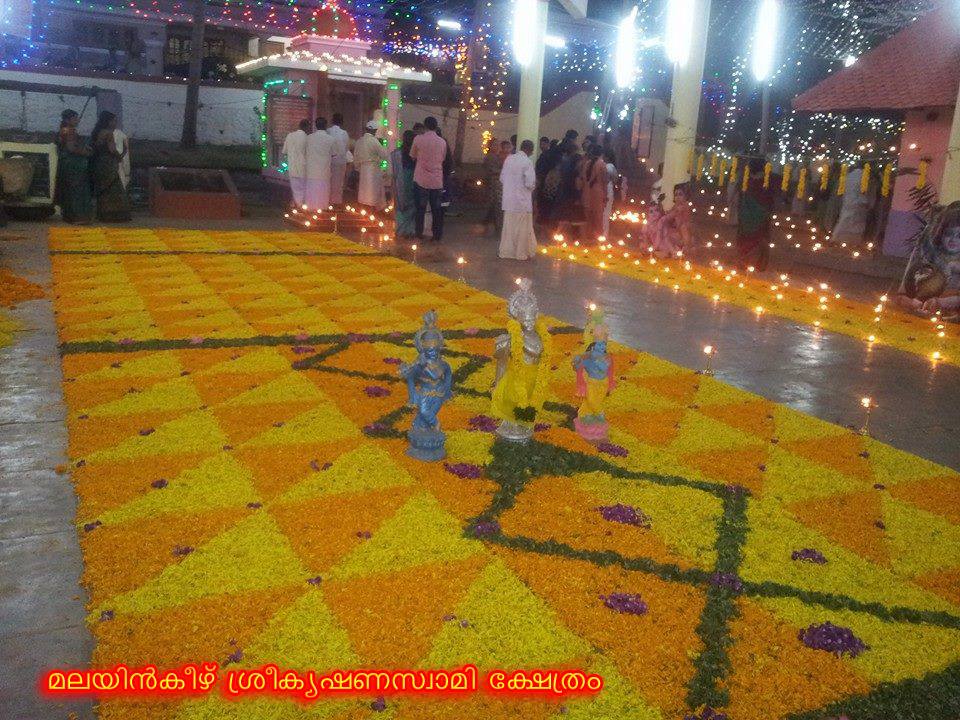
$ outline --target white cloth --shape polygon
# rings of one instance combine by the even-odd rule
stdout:
[[[330,200],[331,204],[341,204],[343,200],[343,188],[346,165],[349,153],[349,134],[338,125],[332,125],[327,131],[334,140],[334,150],[331,165]]]
[[[129,187],[131,172],[131,164],[128,139],[123,131],[118,128],[114,130],[114,144],[117,151],[122,152],[126,146],[127,151],[119,161],[118,170],[118,174],[122,184],[125,189]]]
[[[522,212],[516,212],[504,211],[503,224],[498,254],[500,258],[507,259],[526,260],[535,256],[537,249],[537,244],[533,226],[533,216],[532,211]]]
[[[861,194],[862,169],[857,168],[850,171],[846,179],[846,187],[843,199],[839,218],[833,230],[832,235],[834,242],[844,241],[857,243],[862,241],[866,228],[867,219],[872,200],[871,195]]]
[[[331,163],[330,190],[330,203],[335,205],[342,204],[343,200],[343,191],[346,169],[346,162],[340,159],[334,158]]]
[[[334,140],[325,130],[318,130],[307,137],[306,146],[306,203],[310,209],[326,209],[330,203],[330,179],[332,152]]]
[[[293,201],[296,206],[299,207],[305,204],[306,177],[300,176],[289,176],[289,180]]]
[[[503,189],[502,196],[502,210],[506,213],[532,213],[532,193],[536,185],[536,177],[534,165],[530,157],[522,152],[516,152],[505,159],[500,176]]]
[[[386,206],[383,173],[381,162],[389,158],[389,150],[385,147],[371,134],[365,133],[356,143],[354,149],[354,164],[359,169],[360,179],[358,193],[358,202],[363,205],[371,206],[381,210]]]
[[[288,169],[288,175],[291,177],[305,177],[306,173],[306,144],[308,136],[303,130],[298,129],[286,135],[281,152],[286,158]]]
[[[334,150],[333,155],[334,161],[346,162],[346,157],[348,152],[349,136],[347,132],[337,125],[333,125],[328,128],[327,132],[334,140]]]

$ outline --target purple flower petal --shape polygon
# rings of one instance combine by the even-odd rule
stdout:
[[[878,520],[874,522],[874,526],[878,528],[878,529],[885,530],[886,528],[885,523],[879,520]]]
[[[815,549],[809,548],[805,548],[800,550],[796,550],[791,553],[791,559],[794,561],[803,562],[807,562],[815,564],[823,564],[827,563],[827,559],[823,556],[821,552]]]
[[[483,472],[483,468],[479,466],[467,463],[444,463],[444,467],[447,472],[457,476],[461,479],[478,479],[482,477]]]
[[[804,645],[810,648],[831,652],[839,657],[846,654],[854,658],[869,648],[865,643],[855,636],[851,629],[834,625],[828,621],[818,625],[812,625],[798,633],[798,639],[802,641]]]
[[[154,428],[143,428],[139,430],[139,435],[142,436],[149,436],[155,431]]]
[[[347,338],[348,342],[352,343],[371,342],[371,336],[367,334],[355,333],[348,333]]]
[[[126,337],[123,338],[119,340],[119,345],[130,345],[134,343],[135,342],[132,338]]]
[[[879,483],[874,483],[873,488],[878,490],[882,490],[886,489],[886,485]]]
[[[617,504],[612,506],[603,506],[596,508],[600,513],[604,520],[624,524],[632,525],[643,528],[651,528],[651,519],[640,510],[634,507],[622,504]]]
[[[534,432],[540,432],[548,430],[552,427],[550,423],[535,423],[534,428]]]
[[[195,337],[191,337],[189,341],[191,345],[199,345],[203,343],[205,339],[204,337],[198,336],[193,336]]]
[[[168,486],[168,480],[161,478],[152,482],[151,485],[154,489],[162,489]]]
[[[628,453],[627,449],[621,446],[608,442],[602,442],[597,445],[597,449],[602,453],[617,457],[626,457]]]
[[[464,330],[464,334],[471,337],[477,335],[479,332],[479,328],[475,327],[471,327]]]
[[[388,430],[388,426],[383,423],[379,422],[375,422],[364,426],[363,430],[365,434],[375,434],[382,433]]]
[[[624,614],[643,615],[648,612],[648,607],[639,594],[617,593],[613,593],[606,596],[599,596],[607,608],[619,613]]]
[[[370,703],[370,708],[377,712],[382,712],[386,710],[387,705],[384,697],[379,695],[374,701]]]
[[[320,585],[322,581],[322,577],[320,576],[317,576],[307,579],[307,583],[315,586]]]
[[[239,649],[227,656],[226,660],[224,664],[235,664],[240,662],[243,658],[243,650]]]
[[[743,589],[743,584],[739,577],[733,573],[715,572],[710,578],[710,584],[717,588],[724,589],[736,594],[742,593]]]
[[[473,525],[472,530],[475,537],[487,537],[501,533],[501,527],[497,521],[479,521]]]
[[[491,433],[496,431],[498,424],[494,418],[484,415],[478,415],[469,419],[468,423],[470,431],[478,431]]]
[[[173,549],[172,553],[174,556],[181,557],[188,555],[194,551],[194,548],[191,546],[178,546]]]
[[[115,615],[114,610],[105,610],[100,613],[99,620],[101,622],[110,621],[114,619]]]
[[[372,531],[358,531],[356,534],[357,537],[361,539],[368,539],[372,538]]]
[[[299,355],[314,353],[315,349],[313,346],[299,345],[292,348],[293,353]]]
[[[309,334],[303,332],[297,333],[294,337],[295,340],[299,342],[303,342],[309,339]]]
[[[102,526],[102,522],[99,520],[97,520],[92,522],[84,524],[82,529],[86,532],[90,532],[94,530],[98,527]]]
[[[466,628],[470,626],[470,624],[468,620],[463,619],[459,621],[459,626],[462,628]]]
[[[388,357],[383,359],[384,364],[399,365],[403,362],[400,358],[393,357]]]
[[[262,503],[258,502],[249,502],[246,507],[250,509],[259,509],[262,507]]]
[[[447,622],[452,621],[456,619],[456,616],[453,614],[448,614],[450,613],[446,614],[442,617],[442,621]]]
[[[373,398],[385,397],[390,395],[391,391],[387,388],[380,386],[368,386],[363,390],[367,396]]]

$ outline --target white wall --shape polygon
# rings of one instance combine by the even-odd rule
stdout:
[[[582,137],[594,131],[590,115],[594,103],[595,93],[585,91],[576,94],[556,108],[541,117],[540,135],[560,139],[568,129],[577,130]],[[441,124],[443,134],[452,147],[455,139],[459,107],[438,107],[404,102],[400,115],[405,130],[432,114]],[[479,119],[467,122],[463,158],[465,163],[478,163],[482,161],[482,131],[489,128],[490,119],[494,119],[492,111],[481,111]],[[517,114],[501,112],[496,116],[492,134],[499,140],[508,140],[517,130]],[[529,138],[536,143],[539,138]]]
[[[61,75],[0,69],[0,80],[99,88],[119,91],[122,101],[124,130],[130,137],[149,140],[180,141],[186,89],[185,83],[179,82],[116,79],[100,76]],[[247,89],[233,86],[203,85],[200,92],[201,108],[198,121],[198,142],[220,145],[258,144],[260,131],[257,109],[263,92],[255,87]],[[69,108],[81,111],[87,98],[81,96],[47,93],[0,90],[0,128],[33,131],[54,131],[58,128],[61,110]],[[80,125],[81,134],[89,134],[96,119],[96,101],[90,100]]]

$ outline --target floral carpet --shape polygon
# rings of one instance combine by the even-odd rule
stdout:
[[[758,277],[749,272],[741,273],[718,262],[707,266],[686,260],[650,258],[649,253],[611,244],[600,247],[583,248],[568,242],[556,242],[541,250],[552,257],[589,266],[649,283],[661,285],[664,289],[696,294],[712,300],[749,309],[759,315],[773,315],[856,338],[871,346],[875,344],[886,345],[926,357],[932,361],[960,365],[960,334],[955,323],[936,321],[910,314],[896,308],[887,296],[881,296],[874,305],[846,298],[830,285],[799,283],[783,275],[770,280]]]
[[[216,661],[223,667],[346,668],[579,668],[603,675],[605,688],[597,695],[546,701],[477,694],[464,700],[369,697],[301,704],[273,697],[231,701],[218,694],[184,700],[110,699],[98,706],[101,718],[198,720],[564,718],[606,720],[729,716],[733,720],[839,718],[956,718],[960,701],[960,477],[954,472],[646,354],[613,345],[618,385],[609,399],[610,443],[594,448],[571,431],[575,379],[568,355],[580,344],[579,331],[555,322],[554,382],[533,443],[524,449],[495,442],[488,412],[493,340],[505,322],[503,300],[330,235],[87,228],[51,230],[56,305],[68,407],[69,449],[96,667]],[[445,463],[422,464],[404,455],[409,410],[396,367],[416,355],[410,341],[424,311],[438,308],[454,376],[454,397],[441,411],[449,456]]]

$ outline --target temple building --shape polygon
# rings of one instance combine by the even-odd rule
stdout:
[[[915,212],[916,200],[911,191],[918,186],[918,174],[923,172],[930,188],[940,194],[948,152],[960,80],[960,22],[950,8],[944,7],[921,18],[858,59],[855,63],[835,73],[796,98],[792,105],[797,111],[851,114],[895,115],[903,119],[896,179],[883,248],[884,254],[900,256],[908,254],[910,241],[921,226]]]

